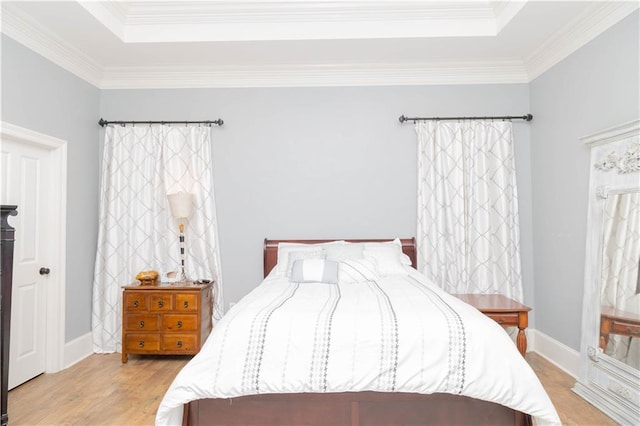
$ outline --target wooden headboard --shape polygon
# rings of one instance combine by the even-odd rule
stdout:
[[[296,240],[292,239],[284,240],[276,240],[264,239],[264,276],[266,277],[277,263],[278,244],[281,242],[310,244],[330,242],[335,240]],[[417,262],[417,251],[415,238],[405,238],[400,239],[402,246],[402,251],[411,259],[412,267],[416,268]],[[382,242],[391,241],[394,239],[347,239],[343,241],[358,243],[367,242]]]

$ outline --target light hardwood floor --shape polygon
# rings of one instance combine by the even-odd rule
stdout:
[[[146,357],[130,356],[128,364],[120,364],[120,354],[93,355],[68,369],[55,374],[44,374],[10,391],[8,405],[9,425],[153,425],[157,408],[167,388],[188,357]],[[535,353],[528,353],[527,358],[550,396],[564,425],[615,425],[613,421],[569,390],[574,385],[574,379]]]

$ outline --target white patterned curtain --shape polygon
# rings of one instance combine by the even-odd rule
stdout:
[[[219,249],[211,164],[211,128],[204,126],[155,126],[110,126],[106,128],[102,173],[98,243],[93,290],[92,328],[94,352],[101,353],[121,351],[122,302],[120,286],[134,282],[138,272],[152,268],[160,273],[160,279],[166,280],[167,273],[180,269],[180,256],[178,222],[171,215],[167,194],[181,191],[194,193],[193,213],[187,220],[185,229],[186,263],[186,275],[191,279],[214,279],[214,322],[223,316],[223,301]]]
[[[602,305],[633,314],[640,314],[639,276],[640,256],[640,192],[621,194],[609,195],[605,204],[603,222],[603,239],[602,292],[601,296]],[[640,346],[637,339],[612,334],[607,345],[606,353],[617,359],[640,369]]]
[[[415,126],[418,138],[418,169],[417,236],[419,270],[449,293],[502,294],[518,301],[522,300],[521,267],[520,263],[518,206],[513,147],[512,123],[503,121],[466,121],[436,121],[418,122]]]

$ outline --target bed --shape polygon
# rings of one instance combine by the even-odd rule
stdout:
[[[416,425],[420,424],[493,425],[532,425],[532,415],[538,424],[560,424],[557,414],[539,381],[502,328],[468,305],[443,292],[415,270],[416,248],[414,239],[370,240],[264,240],[264,281],[230,310],[215,328],[201,351],[179,373],[160,404],[156,419],[156,425]],[[313,278],[320,253],[333,253],[335,262],[323,261],[324,272],[337,262],[339,270],[337,283],[327,278],[307,280],[301,270]],[[364,247],[367,257],[352,259],[354,248]],[[397,249],[400,263],[387,261],[387,255]]]

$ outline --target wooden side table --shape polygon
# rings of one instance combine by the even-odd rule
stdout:
[[[456,297],[474,307],[487,316],[497,322],[504,327],[518,327],[517,341],[517,347],[521,354],[525,357],[527,345],[526,335],[524,331],[528,325],[528,312],[532,309],[516,301],[499,294],[486,295],[480,294],[452,294]]]
[[[620,335],[630,337],[628,338],[640,337],[640,315],[615,309],[610,307],[603,306],[601,309],[601,317],[599,346],[605,352],[609,339],[609,335],[612,334]]]

